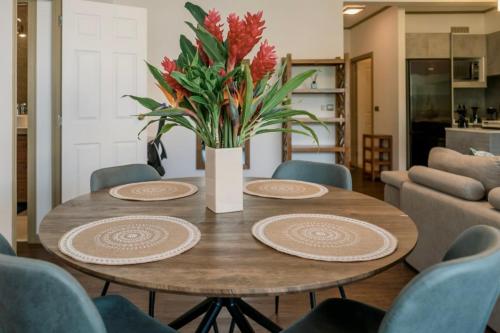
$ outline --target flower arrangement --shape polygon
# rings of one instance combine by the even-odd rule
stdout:
[[[251,62],[243,60],[261,40],[265,25],[262,11],[253,14],[248,13],[242,18],[233,13],[227,17],[227,34],[224,40],[224,25],[218,12],[214,9],[206,12],[198,6],[188,2],[184,5],[197,22],[196,26],[189,22],[186,22],[196,35],[195,45],[184,35],[180,36],[181,53],[175,61],[165,57],[161,63],[163,71],[148,63],[148,68],[166,99],[167,103],[161,103],[146,97],[129,96],[151,111],[140,115],[139,118],[152,117],[143,130],[152,124],[161,120],[165,123],[159,132],[160,136],[176,126],[181,126],[195,132],[209,148],[227,148],[240,147],[253,136],[273,132],[292,132],[310,136],[318,143],[317,135],[310,127],[294,117],[299,116],[307,117],[319,121],[314,114],[302,110],[292,110],[288,95],[316,72],[312,70],[301,73],[282,85],[282,78],[285,66],[281,66],[276,74],[277,57],[274,46],[270,45],[267,40],[260,43],[259,49]],[[295,128],[276,126],[289,121],[299,126]]]

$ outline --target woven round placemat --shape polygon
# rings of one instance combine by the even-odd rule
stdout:
[[[197,192],[198,188],[194,185],[188,183],[171,181],[150,181],[148,182],[131,183],[112,188],[109,192],[111,196],[121,199],[139,201],[159,201],[170,200],[189,196]]]
[[[268,198],[289,199],[302,199],[313,198],[322,196],[328,192],[328,189],[324,186],[318,184],[307,182],[294,180],[274,179],[269,179],[265,180],[258,180],[247,182],[244,187],[244,191],[246,194]]]
[[[144,263],[166,259],[182,253],[194,247],[200,239],[200,231],[193,224],[178,218],[167,216],[125,216],[95,221],[70,230],[59,240],[59,248],[61,252],[77,260],[82,262],[106,265],[123,265]]]
[[[397,247],[397,239],[389,232],[379,227],[369,223],[349,218],[334,215],[314,214],[289,214],[267,218],[256,223],[252,229],[253,235],[263,243],[281,252],[304,258],[325,261],[353,262],[378,259],[393,253]]]

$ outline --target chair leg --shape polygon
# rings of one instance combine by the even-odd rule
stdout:
[[[213,327],[214,333],[219,333],[219,331],[217,321],[215,321],[213,325]]]
[[[345,291],[343,287],[344,286],[339,286],[338,289],[339,289],[340,295],[342,299],[346,299],[347,298],[346,295]]]
[[[155,298],[156,294],[155,291],[149,291],[149,316],[153,317],[154,319],[155,305]]]
[[[316,294],[315,292],[311,292],[309,293],[310,301],[310,305],[311,309],[315,309],[314,308],[316,305]]]
[[[275,296],[275,314],[278,315],[279,311],[279,304],[280,300],[279,296]]]
[[[110,283],[110,281],[105,281],[105,283],[101,293],[101,296],[105,296],[107,293]]]

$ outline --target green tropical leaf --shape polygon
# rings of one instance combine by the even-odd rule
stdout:
[[[145,97],[141,97],[130,95],[125,95],[121,97],[127,97],[132,99],[138,102],[144,107],[150,110],[154,110],[160,107],[162,104],[150,98]]]
[[[196,48],[192,43],[185,35],[181,34],[180,39],[180,46],[182,53],[186,58],[186,60],[190,63],[191,63],[197,52]]]
[[[137,138],[140,139],[140,135],[151,125],[156,122],[159,122],[160,120],[160,118],[152,120],[151,120],[147,122],[145,126],[141,129],[137,135]]]
[[[185,74],[175,71],[170,74],[179,84],[180,84],[186,89],[194,93],[200,94],[204,91],[196,84],[196,80],[191,80],[187,78]]]
[[[297,75],[287,82],[263,105],[261,113],[263,114],[273,109],[281,103],[282,103],[289,93],[298,87],[307,79],[317,72],[315,70],[309,70],[304,72]]]
[[[181,115],[183,116],[187,116],[186,110],[185,109],[175,108],[166,107],[162,107],[160,108],[147,113],[142,114],[139,116],[148,117],[162,117],[177,116]]]
[[[251,117],[253,112],[252,111],[252,107],[254,92],[254,88],[253,81],[249,65],[245,63],[244,67],[245,75],[245,95],[243,109],[243,124],[247,124],[246,123]]]
[[[186,2],[184,7],[188,10],[195,19],[199,25],[204,25],[204,21],[207,14],[201,7],[190,2]]]
[[[167,83],[164,78],[163,74],[159,69],[147,62],[146,63],[147,65],[149,70],[160,86],[161,86],[166,90],[172,95],[174,94],[173,91],[173,90]]]
[[[195,27],[190,21],[185,23],[193,30],[203,46],[203,48],[207,55],[214,63],[218,63],[225,62],[225,52],[223,47],[221,43],[201,26]]]
[[[164,125],[158,133],[157,136],[158,139],[160,137],[164,134],[168,132],[173,128],[179,125],[175,123],[168,123]]]

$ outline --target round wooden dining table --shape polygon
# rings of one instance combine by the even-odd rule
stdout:
[[[40,226],[40,240],[44,247],[75,269],[104,280],[148,290],[206,297],[204,301],[169,324],[174,328],[178,328],[203,315],[198,332],[208,331],[222,308],[226,307],[242,332],[253,332],[247,317],[271,332],[279,332],[281,328],[241,299],[247,296],[266,296],[315,291],[344,285],[368,278],[389,268],[404,259],[415,246],[418,234],[415,224],[409,217],[396,208],[384,202],[360,193],[328,186],[329,192],[321,197],[299,200],[289,200],[266,198],[244,195],[244,211],[230,213],[216,214],[205,207],[204,178],[183,178],[174,180],[195,184],[200,190],[192,196],[174,200],[150,202],[121,200],[113,197],[105,190],[83,195],[58,206],[45,217]],[[177,256],[159,261],[135,265],[111,266],[83,263],[64,255],[58,248],[59,239],[71,229],[96,220],[131,215],[171,216],[184,219],[196,225],[201,233],[201,240],[194,248]],[[262,219],[277,215],[295,213],[333,214],[369,222],[390,232],[398,239],[397,251],[381,259],[359,262],[329,262],[304,259],[279,252],[265,245],[254,238],[251,231],[253,224]]]

